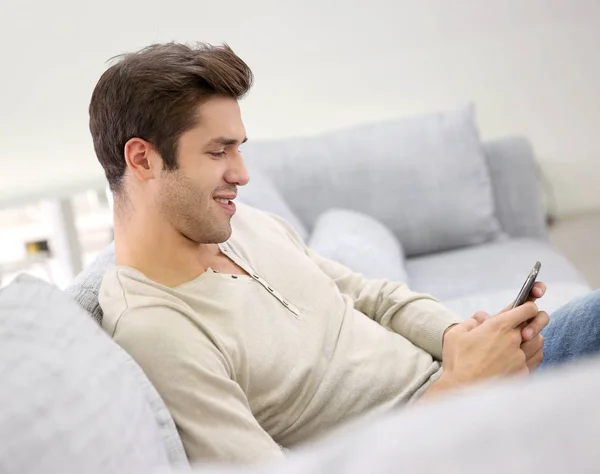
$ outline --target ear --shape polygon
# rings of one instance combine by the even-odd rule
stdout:
[[[135,177],[141,181],[146,181],[157,177],[161,170],[162,161],[151,144],[145,140],[135,137],[126,142],[124,149],[124,155],[128,169]]]

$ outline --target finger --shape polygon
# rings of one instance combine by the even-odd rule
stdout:
[[[492,319],[495,323],[511,329],[518,327],[522,323],[534,318],[538,313],[538,309],[535,303],[531,302],[527,302],[518,307],[497,315],[497,316]]]
[[[528,375],[529,373],[529,369],[527,365],[527,359],[523,351],[521,350],[515,354],[516,372],[517,374]]]
[[[528,298],[528,301],[532,301],[532,302],[544,296],[545,293],[547,288],[545,283],[541,282],[536,282],[533,287]]]
[[[525,367],[517,372],[515,375],[518,378],[525,378],[529,376],[530,374],[530,372],[529,367]]]
[[[522,331],[522,336],[525,341],[528,341],[536,337],[548,324],[550,320],[548,313],[541,311],[536,315],[532,321],[530,321]]]
[[[525,354],[527,359],[532,357],[543,347],[544,343],[544,339],[542,335],[538,335],[537,337],[529,341],[521,343],[521,349]]]
[[[472,318],[473,319],[477,321],[479,325],[482,324],[490,318],[491,316],[487,313],[483,311],[479,311],[473,315]]]
[[[531,357],[527,359],[527,366],[530,371],[536,369],[542,363],[544,355],[543,348],[542,346],[535,354]]]
[[[462,333],[468,332],[474,329],[479,326],[480,323],[473,317],[469,318],[453,327],[452,330],[454,332],[464,332]]]

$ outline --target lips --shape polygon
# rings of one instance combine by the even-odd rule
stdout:
[[[237,198],[237,192],[234,188],[234,190],[225,191],[216,193],[213,196],[214,199],[221,199],[231,201]]]
[[[215,196],[214,199],[217,204],[231,214],[234,214],[236,210],[236,206],[233,201],[236,197],[236,195],[223,195]]]

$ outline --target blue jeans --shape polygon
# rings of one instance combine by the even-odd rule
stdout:
[[[540,367],[548,367],[596,353],[600,353],[600,289],[585,296],[573,300],[550,315],[551,321],[541,334],[545,337],[544,349],[544,359]],[[543,307],[543,301],[540,306]]]

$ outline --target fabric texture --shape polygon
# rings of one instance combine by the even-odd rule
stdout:
[[[289,206],[270,179],[258,168],[249,167],[250,182],[246,185],[238,188],[238,201],[261,210],[272,213],[279,216],[288,222],[293,227],[303,240],[308,239],[308,230]]]
[[[537,167],[531,145],[524,137],[512,137],[488,142],[484,144],[484,148],[493,187],[496,213],[503,231],[513,238],[532,238],[542,240],[548,240],[544,206],[542,199],[541,175]]]
[[[355,210],[374,217],[392,230],[402,244],[407,255],[412,256],[483,243],[497,238],[501,232],[495,213],[493,192],[486,160],[475,123],[473,106],[468,106],[457,111],[358,126],[317,136],[258,143],[245,144],[244,155],[248,163],[259,167],[268,174],[305,224],[312,227],[321,213],[333,207]]]
[[[544,359],[541,367],[545,368],[582,358],[590,355],[600,353],[600,289],[575,299],[552,314],[551,321],[542,333],[545,339],[544,346]]]
[[[340,209],[332,209],[322,214],[316,222],[309,240],[309,246],[319,254],[342,264],[354,271],[362,274],[367,277],[409,283],[407,274],[404,268],[404,253],[400,244],[392,232],[384,225],[372,217],[355,211]]]
[[[180,441],[173,438],[165,439],[165,429],[168,424],[176,437],[175,426],[164,405],[157,412],[158,396],[134,361],[119,347],[59,289],[24,274],[0,292],[0,472],[8,474],[51,472],[87,472],[120,473],[149,471],[155,467],[187,466],[187,460]],[[142,389],[142,379],[147,387]]]
[[[103,327],[138,362],[163,397],[176,422],[188,455],[193,460],[225,460],[248,463],[264,462],[283,456],[276,442],[288,448],[331,429],[341,421],[417,399],[439,374],[443,332],[459,318],[428,295],[411,292],[404,284],[369,279],[311,251],[288,223],[280,218],[240,204],[232,220],[233,235],[220,249],[249,275],[233,275],[207,270],[192,281],[170,288],[152,281],[131,267],[115,267],[106,274],[99,297],[104,311]]]
[[[499,291],[507,290],[516,296],[536,260],[542,263],[539,280],[549,284],[548,293],[552,293],[552,288],[566,284],[590,290],[585,281],[569,262],[549,244],[543,241],[528,239],[509,239],[484,245],[406,260],[406,268],[411,280],[411,286],[414,290],[429,293],[446,302],[451,299],[475,297]],[[569,299],[564,299],[559,304],[565,304]]]
[[[99,254],[92,264],[82,271],[65,291],[70,296],[99,324],[101,324],[103,315],[98,300],[98,295],[102,280],[107,268],[115,263],[115,248],[113,242]]]

